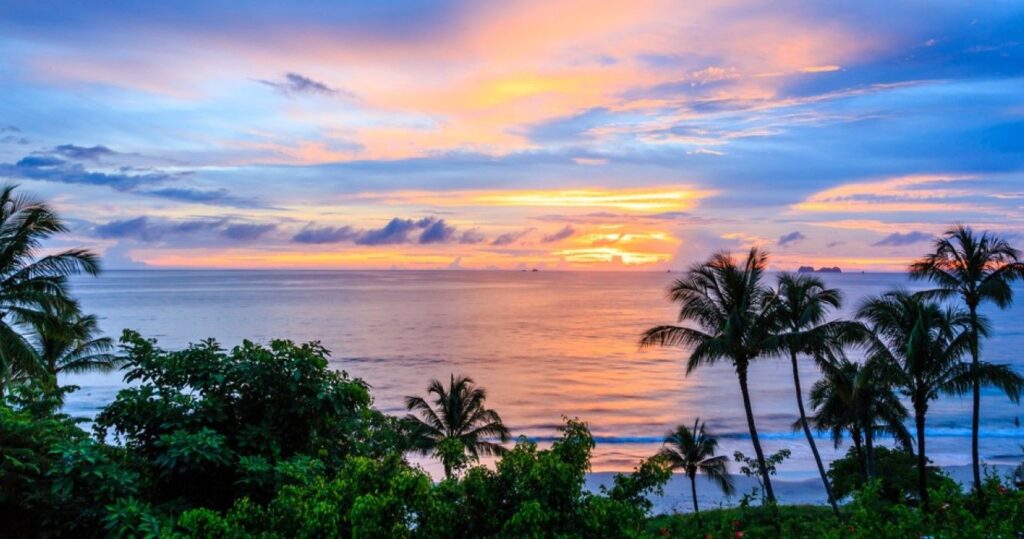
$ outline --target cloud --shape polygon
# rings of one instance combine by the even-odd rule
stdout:
[[[155,241],[159,235],[155,232],[148,229],[148,220],[145,216],[127,220],[114,221],[101,225],[95,227],[94,232],[99,238],[112,238],[121,239],[128,238],[137,239],[141,241]]]
[[[373,229],[362,232],[355,240],[355,244],[372,246],[379,245],[401,244],[408,242],[408,234],[420,226],[417,224],[425,220],[415,221],[411,219],[402,219],[395,217],[383,227],[379,229]]]
[[[11,125],[0,126],[0,143],[5,144],[11,144],[26,145],[30,143],[29,139],[19,134],[22,132],[18,127]]]
[[[234,197],[224,188],[208,190],[185,187],[163,187],[159,185],[180,180],[193,174],[189,171],[169,173],[157,170],[144,170],[122,166],[105,172],[89,171],[82,164],[50,155],[29,155],[12,164],[0,164],[0,176],[48,182],[109,187],[117,191],[184,202],[221,205],[250,208],[261,206],[255,201]],[[101,155],[114,155],[118,154],[103,146],[83,147],[68,145],[54,147],[55,152],[72,156],[76,159],[95,160]]]
[[[577,231],[570,225],[566,225],[564,228],[554,233],[546,235],[541,239],[542,243],[551,243],[560,241],[568,238],[574,235]]]
[[[0,164],[0,176],[7,176],[32,180],[74,184],[105,186],[121,191],[131,191],[142,185],[160,183],[178,178],[181,174],[175,175],[158,172],[149,172],[136,174],[125,172],[108,173],[104,172],[91,172],[78,163],[74,163],[52,156],[33,156],[25,157],[13,164]]]
[[[778,242],[778,246],[785,246],[789,244],[798,242],[807,238],[805,235],[798,231],[794,231],[779,237]]]
[[[119,242],[102,252],[103,267],[107,269],[142,269],[149,266],[145,263],[133,258],[128,250],[132,246]]]
[[[28,170],[40,168],[58,167],[66,163],[65,161],[55,157],[45,156],[26,156],[17,162],[14,166]]]
[[[161,188],[148,190],[133,190],[132,192],[142,195],[158,197],[177,201],[206,204],[216,204],[239,207],[260,207],[256,201],[238,198],[233,196],[225,189],[207,190],[188,188]]]
[[[614,115],[604,108],[594,108],[570,116],[547,120],[530,126],[526,129],[524,134],[533,142],[542,143],[548,142],[573,141],[588,137],[591,130],[613,122]]]
[[[78,146],[73,144],[62,144],[53,148],[52,152],[60,155],[69,159],[80,160],[98,161],[101,157],[105,156],[116,155],[116,152],[103,145],[95,145],[91,147]]]
[[[463,232],[459,239],[459,243],[472,245],[481,243],[487,240],[482,231],[481,233],[477,227]]]
[[[903,246],[932,240],[934,236],[927,233],[915,231],[904,233],[893,233],[871,245],[878,246]]]
[[[312,244],[320,244],[337,243],[354,240],[358,236],[358,232],[349,226],[342,226],[338,227],[307,227],[292,237],[292,241],[297,243]]]
[[[419,239],[419,244],[449,243],[454,239],[456,231],[455,227],[448,225],[443,219],[439,219],[426,226]]]
[[[458,241],[462,243],[473,243],[477,236],[474,228],[459,237],[456,227],[448,224],[445,220],[434,217],[426,217],[419,219],[405,219],[394,217],[385,226],[375,229],[357,229],[348,225],[335,227],[317,227],[310,225],[292,237],[292,241],[297,243],[318,244],[352,242],[358,245],[370,246],[403,244],[408,243],[431,244],[450,243]],[[420,235],[415,234],[418,230]]]
[[[965,175],[911,175],[877,180],[851,182],[817,192],[803,201],[792,206],[793,211],[802,212],[854,213],[861,212],[936,212],[965,211],[978,207],[969,198],[979,192],[978,178]]]
[[[129,240],[146,243],[168,242],[176,237],[189,236],[192,244],[198,241],[211,244],[223,243],[224,239],[230,242],[240,242],[256,240],[276,229],[277,225],[269,223],[233,223],[225,218],[202,218],[174,220],[142,216],[133,218],[112,221],[94,226],[92,231],[95,236],[105,239]],[[198,235],[204,235],[201,240],[194,237]]]
[[[180,221],[176,222],[159,220],[153,220],[145,216],[141,216],[136,218],[112,221],[95,227],[94,232],[98,237],[106,239],[130,239],[148,243],[159,241],[170,235],[182,235],[193,234],[198,232],[218,229],[225,224],[225,220],[209,220],[203,219]]]
[[[323,83],[302,75],[290,72],[284,75],[283,79],[274,81],[268,80],[259,80],[260,83],[271,87],[283,94],[290,97],[301,94],[323,95],[330,96],[341,94],[350,96],[350,92],[345,92],[338,89],[332,88]]]
[[[507,233],[500,235],[493,240],[491,244],[497,246],[508,245],[514,243],[532,232],[535,228],[529,228],[524,230],[516,232]]]
[[[223,229],[222,234],[224,237],[235,240],[245,241],[258,239],[277,228],[275,224],[235,224],[227,226]]]

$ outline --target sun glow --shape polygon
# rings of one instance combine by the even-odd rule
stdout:
[[[588,264],[601,263],[611,263],[618,266],[636,266],[654,264],[661,262],[668,262],[672,256],[666,253],[628,251],[612,247],[597,247],[593,248],[567,249],[553,253],[564,258],[567,262]]]
[[[630,211],[645,212],[686,210],[695,206],[696,202],[713,193],[709,191],[687,190],[655,190],[635,191],[584,189],[583,190],[529,191],[478,195],[473,199],[484,205],[497,206],[522,206],[578,208],[611,208]]]
[[[436,192],[432,191],[402,191],[382,193],[360,193],[349,197],[352,201],[373,202],[397,205],[430,205],[448,207],[517,207],[595,209],[614,209],[640,213],[647,212],[685,211],[694,208],[700,200],[716,194],[716,191],[684,187],[655,187],[646,189],[617,189],[589,188],[562,190],[495,190],[481,191],[477,190]]]

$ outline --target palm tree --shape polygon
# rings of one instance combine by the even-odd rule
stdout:
[[[114,344],[111,338],[99,336],[98,319],[93,315],[82,315],[77,302],[69,301],[61,303],[46,305],[33,322],[36,335],[36,352],[42,364],[55,383],[57,376],[64,373],[105,372],[112,370],[118,366],[118,356],[113,353]]]
[[[0,397],[10,384],[16,370],[34,374],[43,372],[31,344],[22,331],[26,321],[47,305],[58,304],[67,301],[66,286],[68,276],[84,272],[93,275],[99,274],[98,256],[87,250],[73,249],[49,255],[38,256],[43,241],[57,234],[67,232],[66,226],[49,206],[28,196],[16,194],[16,185],[7,185],[0,189]]]
[[[980,494],[981,481],[979,457],[980,392],[982,379],[976,374],[980,362],[979,345],[981,324],[978,313],[979,306],[987,301],[993,303],[1000,309],[1008,308],[1012,301],[1011,282],[1024,276],[1024,265],[1020,261],[1020,252],[1010,246],[1004,239],[986,232],[978,237],[970,227],[959,225],[944,233],[935,243],[933,252],[910,266],[911,278],[931,280],[939,288],[928,293],[942,297],[959,296],[968,311],[970,319],[970,344],[971,364],[976,373],[972,389],[973,404],[971,441],[972,445],[972,470],[975,491]]]
[[[432,380],[426,392],[433,397],[434,408],[425,399],[415,396],[406,396],[406,407],[411,413],[406,416],[406,422],[411,429],[413,449],[425,455],[432,455],[440,459],[444,466],[446,478],[451,478],[454,471],[462,467],[469,461],[478,461],[480,455],[501,455],[507,450],[501,445],[486,439],[496,437],[503,443],[510,439],[510,434],[497,412],[485,407],[486,391],[475,385],[472,379],[452,374],[447,388],[438,380]]]
[[[777,337],[781,349],[789,353],[790,357],[799,416],[799,423],[803,430],[814,458],[830,504],[838,517],[839,512],[830,484],[807,419],[803,399],[799,370],[798,356],[803,353],[815,358],[836,354],[835,348],[841,348],[841,341],[835,337],[836,332],[842,330],[842,322],[825,322],[830,310],[840,308],[843,296],[839,290],[826,287],[821,279],[810,275],[782,273],[778,278],[778,288],[774,305],[774,315],[779,323]]]
[[[669,291],[669,299],[680,304],[679,322],[690,322],[697,327],[670,325],[653,327],[644,333],[640,341],[641,348],[656,346],[687,346],[692,348],[686,369],[687,374],[702,366],[729,360],[737,374],[749,431],[764,482],[766,496],[771,503],[775,500],[763,452],[756,429],[748,387],[748,370],[752,360],[774,353],[771,349],[773,322],[771,318],[773,295],[762,282],[767,262],[767,254],[753,247],[741,266],[727,252],[717,253],[704,263],[694,265],[682,279],[676,281]]]
[[[731,495],[734,491],[733,481],[727,470],[728,457],[715,454],[718,447],[718,441],[705,431],[705,424],[697,418],[692,430],[683,425],[679,425],[674,432],[669,433],[659,454],[665,458],[673,469],[682,469],[690,480],[695,515],[699,513],[696,486],[696,476],[699,471],[710,479],[727,495]]]
[[[1019,398],[1024,379],[1004,365],[996,365],[980,362],[976,367],[960,360],[970,351],[972,319],[969,314],[961,310],[943,307],[920,296],[903,291],[895,291],[864,301],[857,315],[869,325],[871,331],[868,335],[868,361],[876,361],[887,377],[911,402],[915,420],[918,464],[919,494],[922,505],[927,505],[925,424],[929,403],[941,394],[963,394],[968,392],[977,380],[1000,388],[1016,402]],[[987,325],[983,319],[978,319],[979,335],[987,335]]]
[[[846,432],[850,433],[856,452],[868,479],[874,478],[874,439],[877,434],[889,434],[906,449],[913,452],[910,435],[904,423],[909,412],[885,379],[875,363],[860,364],[844,358],[822,364],[823,377],[811,387],[810,402],[816,414],[810,419],[819,432],[830,432],[836,448],[840,445]]]

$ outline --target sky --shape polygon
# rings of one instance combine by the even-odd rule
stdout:
[[[1024,243],[1024,2],[781,2],[629,0],[306,2],[40,2],[0,0],[0,179],[47,200],[61,212],[72,231],[49,247],[87,246],[103,254],[107,268],[581,269],[662,271],[683,268],[717,250],[739,251],[756,244],[770,252],[773,269],[836,265],[848,271],[894,271],[928,250],[932,238],[959,221]]]

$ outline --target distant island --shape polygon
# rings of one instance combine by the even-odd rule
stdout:
[[[823,267],[816,269],[811,266],[802,266],[796,271],[799,273],[842,273],[842,269],[837,266],[831,267]]]

